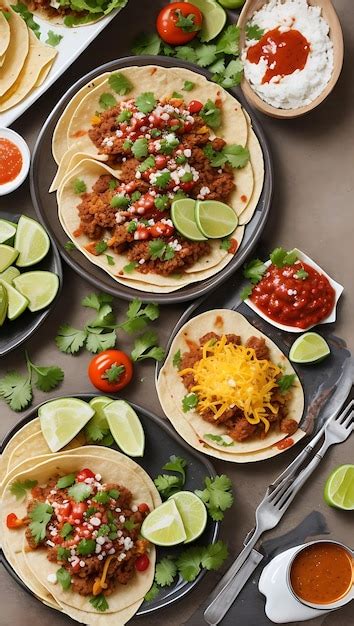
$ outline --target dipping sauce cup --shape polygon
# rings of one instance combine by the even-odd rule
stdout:
[[[298,601],[307,606],[317,609],[329,610],[342,606],[354,598],[354,555],[353,551],[339,542],[327,540],[322,540],[309,543],[299,549],[293,556],[287,568],[287,582],[289,589]]]

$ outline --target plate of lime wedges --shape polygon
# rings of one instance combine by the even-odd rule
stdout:
[[[35,220],[25,215],[16,215],[2,211],[0,215],[0,357],[17,347],[32,335],[47,316],[58,297],[62,280],[62,270],[60,258],[57,251],[44,228]]]

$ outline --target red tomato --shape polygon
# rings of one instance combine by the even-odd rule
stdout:
[[[135,567],[137,571],[141,572],[145,571],[148,567],[150,563],[149,558],[146,554],[143,554],[136,559],[135,563]]]
[[[148,504],[146,503],[140,503],[138,507],[139,512],[144,513],[150,512],[150,508]]]
[[[11,529],[17,528],[23,526],[24,523],[22,519],[18,518],[16,514],[15,513],[11,513],[7,515],[6,522],[8,528]]]
[[[72,516],[74,520],[80,519],[81,520],[83,516],[87,509],[87,505],[84,501],[79,503],[73,503],[72,506]]]
[[[181,188],[184,192],[189,193],[193,188],[195,184],[195,182],[193,181],[190,181],[186,182],[181,182],[180,185]]]
[[[203,104],[199,101],[195,100],[193,100],[189,103],[188,108],[189,112],[192,113],[198,113],[203,108]]]
[[[155,158],[155,167],[159,170],[164,168],[165,166],[166,168],[167,161],[167,157],[163,155],[157,155]]]
[[[149,228],[152,237],[157,238],[162,236],[167,237],[171,236],[174,231],[174,227],[164,223],[160,221],[159,221]]]
[[[64,504],[61,504],[58,510],[58,514],[62,516],[63,518],[67,518],[71,513],[72,506],[71,502],[68,502]]]
[[[111,349],[102,352],[95,356],[90,362],[88,370],[88,374],[91,381],[94,386],[101,391],[106,392],[116,392],[127,386],[131,381],[133,374],[133,368],[131,360],[124,352],[115,349]],[[107,376],[107,371],[113,372],[112,366],[121,366],[124,368],[114,381],[110,382]]]
[[[76,478],[77,482],[83,482],[88,478],[93,478],[96,476],[95,475],[90,469],[86,468],[84,468],[77,474]]]
[[[159,35],[166,43],[174,45],[182,45],[192,40],[200,29],[203,19],[201,11],[191,3],[187,2],[173,2],[165,6],[160,12],[157,18],[156,27]]]

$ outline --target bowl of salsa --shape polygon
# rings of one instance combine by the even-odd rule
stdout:
[[[328,540],[318,540],[300,547],[294,554],[288,565],[287,576],[287,584],[293,596],[302,603],[312,608],[326,610],[338,608],[354,599],[354,552],[349,548],[339,542]]]
[[[0,128],[0,196],[9,194],[20,186],[27,177],[30,165],[30,152],[26,142],[19,134],[12,130],[7,128]]]

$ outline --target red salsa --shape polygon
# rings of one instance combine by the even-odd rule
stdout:
[[[23,159],[20,151],[16,145],[11,141],[5,138],[0,138],[0,184],[5,184],[14,180],[19,174],[22,168]]]
[[[329,315],[335,305],[335,292],[326,277],[304,262],[298,261],[292,265],[286,265],[281,268],[271,264],[261,280],[253,289],[250,299],[261,311],[271,319],[279,323],[304,329],[317,324]]]
[[[247,54],[247,59],[252,63],[258,64],[261,58],[265,59],[268,66],[262,80],[262,84],[270,82],[273,77],[278,76],[283,76],[291,74],[298,70],[302,70],[306,63],[310,49],[310,45],[306,38],[296,29],[291,29],[282,33],[277,27],[265,33],[259,41],[248,49]]]
[[[294,440],[290,437],[286,437],[277,443],[276,446],[279,450],[284,450],[290,447],[294,444]]]

